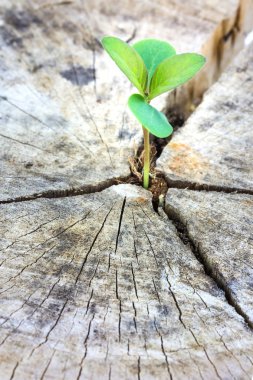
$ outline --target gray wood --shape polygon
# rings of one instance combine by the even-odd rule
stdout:
[[[115,1],[107,3],[99,1],[28,1],[2,0],[0,7],[1,22],[0,31],[0,61],[1,65],[0,76],[1,89],[0,98],[1,127],[0,134],[0,200],[11,199],[49,191],[65,191],[72,188],[89,190],[110,185],[119,177],[126,177],[130,174],[128,159],[139,145],[142,132],[137,122],[127,109],[127,98],[133,91],[124,77],[101,49],[98,40],[105,34],[116,35],[126,40],[133,38],[133,41],[150,36],[167,40],[174,44],[180,52],[201,50],[210,58],[206,70],[202,72],[201,77],[186,92],[200,94],[218,74],[218,52],[224,51],[223,58],[219,60],[219,67],[234,55],[243,42],[242,38],[248,23],[245,17],[246,1],[241,1],[238,9],[238,0],[230,0],[222,4],[212,0],[193,1],[186,7],[179,1],[169,3],[161,0],[157,2]],[[226,44],[222,42],[224,35],[234,31],[227,40]],[[163,108],[166,103],[162,97],[157,106]],[[235,23],[240,19],[240,28],[236,28]]]
[[[253,43],[243,51],[215,85],[207,92],[202,103],[188,120],[185,126],[176,132],[169,144],[167,145],[158,161],[158,169],[163,171],[169,184],[181,186],[201,187],[213,189],[226,189],[253,192],[253,153],[252,149],[253,143],[252,123],[253,115]]]
[[[1,238],[0,295],[0,368],[1,380],[16,379],[131,379],[249,379],[252,373],[253,337],[242,317],[227,303],[224,294],[204,271],[192,252],[180,239],[175,228],[168,218],[153,211],[150,193],[141,188],[128,185],[119,185],[94,194],[58,199],[45,199],[0,205],[0,234]]]
[[[195,18],[195,23],[192,28],[191,39],[195,44],[201,34],[203,36],[203,30],[207,30],[206,27],[209,28],[209,34],[206,41],[201,44],[201,51],[207,59],[204,69],[189,82],[170,93],[167,102],[168,113],[174,112],[179,113],[186,118],[192,113],[202,100],[203,93],[214,83],[216,82],[227,66],[243,47],[245,37],[253,28],[253,0],[241,0],[236,3],[223,2],[217,1],[201,1],[192,3],[187,10],[188,13],[190,7]],[[211,31],[209,22],[215,19],[216,25]],[[196,26],[200,22],[203,26],[200,31]],[[218,22],[222,14],[223,20]],[[185,4],[180,3],[181,7],[185,7]],[[187,33],[189,34],[188,22],[187,25]],[[236,5],[236,12],[234,7]]]
[[[231,301],[253,328],[253,244],[253,196],[242,194],[228,194],[212,192],[200,192],[187,190],[173,189],[169,189],[166,199],[166,211],[170,217],[180,221],[186,228],[189,236],[193,243],[197,252],[200,256],[216,281],[222,285]]]
[[[170,41],[179,51],[202,51],[208,58],[208,64],[199,77],[173,96],[177,105],[192,104],[215,79],[242,45],[244,33],[252,23],[249,11],[252,1],[229,0],[223,3],[211,0],[189,1],[186,6],[180,1],[169,2],[162,0],[157,2],[125,0],[121,1],[26,1],[1,0],[0,8],[0,202],[11,201],[0,206],[0,380],[85,379],[250,379],[253,369],[253,333],[237,309],[228,303],[224,293],[204,270],[189,246],[184,244],[172,222],[160,210],[160,215],[153,211],[150,192],[128,185],[113,186],[101,192],[96,192],[129,175],[128,158],[140,144],[141,128],[127,110],[126,101],[133,90],[99,46],[98,40],[107,33],[134,41],[151,36]],[[65,197],[75,192],[94,192],[88,195]],[[161,108],[168,107],[164,96],[156,105]],[[43,198],[31,201],[23,201],[34,196]],[[63,198],[46,199],[55,196]]]

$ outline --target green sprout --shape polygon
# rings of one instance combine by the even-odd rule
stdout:
[[[167,138],[174,130],[163,113],[150,105],[150,101],[156,97],[181,85],[190,79],[202,68],[205,63],[205,57],[199,54],[191,53],[177,54],[174,48],[167,42],[154,39],[145,39],[138,42],[131,46],[120,39],[115,37],[105,36],[101,42],[103,47],[121,70],[135,87],[139,90],[139,94],[134,94],[129,97],[128,104],[130,109],[137,119],[142,125],[144,137],[144,156],[143,179],[143,187],[147,190],[149,186],[150,166],[150,133],[159,138]]]

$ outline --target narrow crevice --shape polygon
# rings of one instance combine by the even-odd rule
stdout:
[[[151,185],[149,190],[152,192],[152,203],[154,211],[159,214],[159,207],[164,207],[164,202],[168,189],[173,189],[173,188],[177,189],[197,191],[212,192],[232,194],[242,194],[253,195],[253,190],[249,189],[243,189],[235,187],[213,185],[201,184],[183,180],[173,180],[169,178],[160,170],[156,170],[155,177],[154,175],[155,180],[151,180]]]
[[[165,108],[164,112],[168,120],[171,124],[173,127],[173,134],[168,137],[166,138],[160,138],[153,136],[151,141],[154,145],[156,149],[156,154],[155,161],[160,157],[162,153],[164,148],[165,148],[172,138],[173,135],[179,128],[183,127],[190,115],[187,115],[183,112],[182,111],[179,106],[175,106],[172,110],[172,108]]]
[[[84,185],[79,187],[75,187],[64,189],[47,190],[40,193],[36,193],[29,195],[27,195],[0,201],[0,204],[5,204],[12,203],[29,201],[38,199],[43,198],[62,198],[75,196],[100,192],[114,185],[124,184],[131,183],[131,175],[123,177],[119,177],[103,181],[98,184],[94,185]]]
[[[185,180],[177,179],[179,180],[169,178],[165,175],[161,172],[160,175],[162,175],[163,174],[165,180],[169,188],[186,189],[190,190],[203,191],[210,191],[228,193],[236,193],[253,195],[253,190],[249,189],[244,189],[236,187],[232,187],[224,185],[220,185],[220,186],[216,185],[200,184],[201,183],[192,182]]]
[[[175,227],[178,235],[182,242],[189,247],[196,258],[202,265],[207,276],[208,276],[215,282],[219,289],[223,291],[228,304],[232,306],[237,313],[242,317],[249,328],[253,330],[253,323],[242,309],[237,303],[233,296],[232,292],[228,287],[226,281],[221,273],[215,268],[212,265],[208,260],[205,255],[203,255],[201,250],[191,237],[188,230],[181,217],[179,213],[172,209],[167,209],[163,208],[168,217]]]
[[[119,219],[119,222],[117,234],[115,248],[115,253],[116,255],[118,244],[119,238],[121,230],[121,226],[124,212],[126,202],[126,198],[125,196],[122,204],[121,211]]]
[[[154,211],[158,213],[158,208],[163,206],[165,196],[169,188],[183,189],[199,191],[210,191],[226,193],[235,193],[253,195],[253,190],[234,187],[211,185],[195,183],[188,181],[168,179],[162,171],[155,170],[153,177],[150,182],[150,188],[148,189],[152,194],[152,203]],[[75,187],[64,189],[47,190],[40,193],[34,193],[32,194],[4,200],[0,200],[0,204],[5,204],[22,202],[31,201],[39,199],[49,199],[70,197],[100,192],[115,185],[124,184],[130,184],[140,186],[142,186],[141,182],[136,180],[132,173],[128,175],[130,176],[114,178],[109,180],[103,181],[96,185],[86,185],[75,188]]]
[[[252,4],[247,0],[239,0],[236,11],[221,19],[212,33],[202,46],[201,53],[208,59],[205,67],[202,72],[185,85],[171,92],[167,99],[167,106],[164,113],[167,115],[175,108],[187,118],[198,106],[202,102],[204,93],[217,81],[227,67],[235,57],[243,48],[243,40],[250,31],[252,27],[252,22],[248,16],[252,11]]]

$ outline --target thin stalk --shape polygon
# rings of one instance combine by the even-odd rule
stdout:
[[[144,138],[144,158],[143,177],[143,187],[146,189],[148,189],[149,185],[149,181],[150,163],[150,141],[149,132],[146,128],[142,126],[143,130]]]

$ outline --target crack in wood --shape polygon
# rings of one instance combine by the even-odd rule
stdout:
[[[138,359],[137,370],[137,374],[138,380],[141,380],[141,358],[139,355]]]
[[[45,368],[42,373],[41,378],[40,376],[40,380],[43,380],[45,377],[47,371],[51,363],[56,352],[56,350],[54,350],[53,353],[50,358]]]
[[[96,234],[88,251],[83,261],[77,276],[75,280],[75,286],[79,280],[80,277],[82,273],[84,267],[88,259],[88,257],[92,250],[97,240],[99,235],[103,229],[107,219],[112,210],[114,206],[114,203],[113,205],[109,211],[106,215],[103,221],[101,226]],[[101,205],[100,207],[102,207]]]
[[[218,371],[214,363],[210,358],[205,347],[203,347],[203,349],[208,360],[212,366],[215,372],[218,379],[221,380],[222,380],[222,377],[220,376]]]
[[[160,174],[163,175],[167,183],[169,188],[186,189],[198,191],[207,191],[205,192],[211,191],[227,193],[233,193],[246,194],[253,195],[253,190],[249,189],[244,189],[236,187],[223,186],[209,185],[205,184],[201,184],[184,180],[171,180],[173,179],[167,177],[164,173],[159,171]]]
[[[151,251],[154,257],[157,268],[159,268],[159,266],[157,258],[155,252],[151,243],[151,241],[147,233],[143,227],[143,231],[148,241],[149,245],[151,249]]]
[[[89,299],[87,303],[87,305],[85,314],[86,316],[89,310],[90,303],[93,296],[93,289],[92,289]]]
[[[16,143],[28,146],[41,151],[45,153],[51,154],[53,153],[49,151],[41,148],[32,144],[31,144],[27,142],[21,141],[10,136],[4,135],[1,133],[0,132],[0,136],[4,138],[12,141]]]
[[[134,301],[132,301],[132,305],[134,310],[134,315],[133,319],[136,332],[138,332],[137,329],[137,311],[136,307],[134,303]]]
[[[112,186],[130,182],[130,175],[125,177],[118,177],[103,181],[95,185],[86,185],[78,187],[66,188],[68,189],[50,190],[44,191],[40,193],[35,193],[30,195],[18,197],[10,199],[0,201],[0,204],[5,204],[21,202],[32,201],[37,199],[41,199],[48,198],[46,199],[62,198],[75,196],[95,193],[100,192]]]
[[[179,313],[179,321],[181,322],[185,329],[186,329],[186,326],[182,319],[182,312],[178,302],[175,294],[173,290],[172,291],[172,286],[168,278],[168,275],[166,275],[166,277],[169,287],[169,289],[174,301]]]
[[[126,198],[125,196],[122,204],[122,205],[119,221],[118,230],[116,239],[115,250],[115,255],[117,251],[119,238],[121,230],[121,226],[124,212],[126,202]]]
[[[249,377],[248,376],[248,375],[246,371],[245,371],[237,357],[235,356],[233,352],[229,349],[222,336],[216,328],[217,333],[219,336],[221,341],[225,348],[229,353],[236,361],[240,367],[242,371],[243,373],[244,371],[245,376]],[[232,372],[231,375],[233,378]],[[228,369],[229,371],[229,368]]]
[[[85,359],[87,355],[87,345],[91,329],[91,326],[93,322],[95,315],[94,313],[92,316],[92,317],[89,322],[88,329],[86,336],[84,340],[84,344],[85,350],[82,358],[80,363],[80,367],[76,380],[79,380],[81,377],[83,369],[83,364]]]
[[[122,306],[121,299],[119,299],[119,312],[118,327],[118,339],[120,343],[121,341],[121,322]]]
[[[155,317],[154,320],[154,325],[158,335],[159,335],[161,343],[161,349],[165,359],[167,369],[170,379],[171,380],[173,380],[173,378],[170,367],[168,359],[168,357],[164,348],[163,336],[162,335],[157,326],[156,319]]]
[[[30,299],[35,293],[37,289],[36,290],[29,295],[29,296],[23,303],[20,307],[16,309],[12,312],[5,318],[4,322],[0,324],[1,328],[7,321],[9,321],[11,317],[17,313],[19,311],[24,308],[25,305],[27,305]]]
[[[13,369],[9,380],[13,380],[17,369],[19,365],[19,362],[17,362],[14,367]]]
[[[45,198],[49,199],[70,197],[75,196],[100,192],[115,185],[132,183],[131,182],[132,175],[130,175],[123,177],[118,177],[103,181],[95,185],[87,185],[82,186],[56,190],[50,190],[44,191],[40,193],[35,193],[30,195],[13,198],[5,200],[0,200],[0,204],[5,204],[22,202],[31,201],[38,199]],[[170,178],[166,178],[165,173],[159,170],[158,172],[160,176],[165,179],[169,188],[184,189],[199,191],[213,191],[218,192],[233,193],[246,194],[253,195],[253,190],[234,187],[221,186],[202,184],[191,182],[179,180],[171,180]],[[153,204],[155,212],[157,212],[157,208]]]
[[[206,260],[205,255],[202,254],[201,248],[199,248],[189,234],[187,225],[184,224],[181,218],[179,213],[174,210],[170,209],[165,210],[165,212],[168,216],[169,220],[173,223],[177,231],[179,237],[185,245],[187,241],[187,244],[196,258],[202,265],[205,272],[216,284],[223,292],[229,305],[231,305],[237,313],[237,314],[241,316],[250,329],[253,329],[253,325],[248,316],[242,309],[238,304],[234,298],[231,289],[227,285],[221,273],[220,273]]]
[[[69,302],[69,298],[67,298],[63,304],[63,306],[61,308],[56,320],[54,322],[52,326],[47,333],[44,340],[31,350],[31,352],[29,356],[30,359],[31,357],[37,349],[39,349],[42,345],[46,344],[50,335],[57,325],[60,319],[63,314],[64,310],[65,309],[68,302]]]

